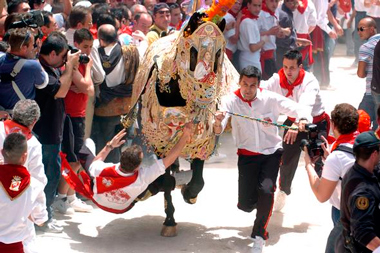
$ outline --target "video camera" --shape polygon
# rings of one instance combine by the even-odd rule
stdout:
[[[324,151],[323,150],[322,145],[324,142],[322,141],[320,132],[319,132],[316,124],[308,124],[304,127],[308,132],[308,139],[302,139],[301,142],[300,146],[301,150],[304,150],[305,145],[306,146],[310,157],[312,160],[317,157],[319,158],[320,157],[324,155]]]
[[[42,12],[39,10],[33,10],[28,13],[29,18],[23,18],[22,20],[18,21],[15,22],[10,25],[9,29],[14,28],[23,28],[25,27],[36,28],[40,27],[44,25],[44,20]]]
[[[79,63],[82,64],[86,64],[90,61],[89,57],[85,54],[80,54],[79,59]],[[69,45],[69,49],[71,53],[75,53],[79,51],[79,49],[73,46]]]

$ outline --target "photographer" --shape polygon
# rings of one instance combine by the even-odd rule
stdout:
[[[73,54],[69,52],[66,39],[60,32],[52,32],[43,43],[40,52],[40,61],[46,72],[48,73],[49,79],[48,85],[43,89],[38,90],[36,94],[36,101],[41,109],[41,117],[34,129],[42,145],[43,161],[45,168],[45,172],[48,178],[48,182],[45,188],[49,218],[48,224],[53,222],[52,217],[53,215],[51,206],[54,200],[60,177],[60,161],[59,154],[62,141],[63,129],[65,116],[64,98],[71,87],[73,72],[78,68],[80,51]],[[44,226],[42,230],[52,232],[62,232],[62,228],[55,226]],[[60,69],[65,64],[65,69],[63,74]]]
[[[16,28],[10,30],[10,35],[8,40],[10,47],[10,51],[0,58],[0,106],[7,110],[12,110],[15,104],[21,99],[34,99],[36,93],[35,88],[40,89],[45,88],[48,82],[48,78],[47,74],[43,69],[38,61],[34,59],[38,51],[35,37],[32,31],[28,28]],[[14,76],[10,74],[17,69],[18,73]]]
[[[357,110],[350,104],[337,104],[331,114],[331,124],[334,135],[336,139],[332,146],[331,151],[328,151],[324,144],[322,146],[324,153],[325,163],[323,167],[321,179],[319,178],[315,170],[314,160],[318,159],[318,157],[310,157],[306,147],[304,147],[305,155],[305,165],[309,179],[310,185],[314,194],[321,203],[329,200],[332,205],[332,218],[334,225],[334,227],[329,236],[326,248],[326,252],[334,252],[334,246],[338,233],[343,230],[340,220],[340,203],[341,183],[340,181],[347,171],[354,163],[355,159],[353,155],[352,147],[354,143],[355,137],[360,133],[357,132],[359,117]],[[323,140],[327,142],[325,138],[322,136]]]

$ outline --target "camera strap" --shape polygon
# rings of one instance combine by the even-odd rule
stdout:
[[[353,148],[351,147],[346,146],[342,145],[338,145],[332,152],[337,151],[341,151],[354,155]],[[342,177],[339,177],[339,180],[342,180]]]
[[[23,95],[21,91],[15,82],[15,78],[17,75],[21,70],[26,61],[25,59],[19,59],[17,63],[15,65],[10,75],[12,78],[11,82],[12,86],[12,87],[19,98],[20,100],[24,100],[26,99],[24,95]]]

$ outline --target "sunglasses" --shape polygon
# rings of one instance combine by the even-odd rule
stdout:
[[[158,11],[157,13],[161,15],[166,14],[170,14],[170,11]]]
[[[358,33],[359,31],[362,32],[369,27],[358,27],[357,29]]]

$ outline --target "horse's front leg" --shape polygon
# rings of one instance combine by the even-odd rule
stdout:
[[[164,176],[163,187],[165,203],[165,208],[166,218],[163,224],[163,227],[161,231],[161,236],[168,237],[173,237],[177,235],[177,229],[176,225],[177,225],[174,218],[174,213],[175,209],[173,204],[172,201],[171,191],[175,188],[175,181],[174,177],[170,174],[170,169],[168,168],[165,173]]]
[[[190,182],[182,188],[181,192],[185,201],[186,202],[190,204],[195,204],[199,193],[203,188],[204,186],[203,174],[204,160],[202,160],[197,158],[192,161],[191,165],[191,169],[193,172],[193,174]]]

